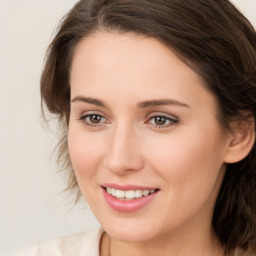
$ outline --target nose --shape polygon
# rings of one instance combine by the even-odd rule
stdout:
[[[126,175],[132,172],[141,170],[143,168],[144,164],[141,150],[140,149],[140,143],[138,139],[139,136],[131,129],[127,127],[119,127],[114,130],[109,139],[109,143],[108,144],[104,162],[106,168],[113,173],[117,175]]]

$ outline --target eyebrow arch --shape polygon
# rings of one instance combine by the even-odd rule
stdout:
[[[142,102],[138,104],[138,108],[142,108],[153,107],[164,105],[173,105],[185,107],[190,108],[190,106],[184,103],[180,102],[176,100],[168,99],[161,99],[157,100],[151,100]]]
[[[144,101],[138,104],[137,107],[140,109],[151,107],[154,107],[164,105],[174,105],[179,106],[186,107],[190,108],[190,106],[184,103],[180,102],[176,100],[168,99],[157,99],[159,100],[154,100]],[[105,107],[106,109],[106,106],[103,101],[94,98],[79,96],[77,96],[71,100],[72,104],[74,102],[82,102],[92,104],[101,107]]]
[[[82,102],[91,104],[101,107],[106,107],[106,105],[100,100],[94,98],[79,96],[76,97],[71,100],[72,104],[74,102]]]

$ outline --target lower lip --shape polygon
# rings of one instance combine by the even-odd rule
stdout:
[[[147,196],[145,196],[138,198],[130,200],[124,200],[118,199],[107,193],[107,192],[104,188],[103,190],[103,194],[106,201],[111,208],[119,212],[128,213],[134,212],[142,208],[150,203],[158,193],[158,191],[155,192]]]

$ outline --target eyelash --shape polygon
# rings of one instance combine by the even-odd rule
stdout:
[[[178,123],[178,119],[170,117],[166,115],[160,114],[162,115],[155,115],[151,117],[147,123],[148,123],[154,126],[154,128],[161,129],[168,128],[177,124]],[[165,122],[168,122],[168,124],[158,125],[160,124],[151,124],[150,122],[151,120],[155,120],[156,122],[156,118],[163,118]]]
[[[101,119],[103,119],[108,120],[101,115],[99,114],[94,113],[96,114],[90,114],[84,115],[79,118],[80,121],[87,126],[92,127],[99,127],[102,125],[100,124],[96,124],[98,123],[94,124],[92,123],[87,121],[87,117],[88,118],[94,117],[92,116],[99,117]]]
[[[160,129],[168,128],[177,124],[180,121],[176,118],[173,118],[166,115],[160,114],[159,115],[155,115],[149,118],[149,119],[146,123],[151,125],[155,128]],[[78,120],[82,121],[83,124],[90,127],[96,127],[101,128],[104,122],[94,124],[86,119],[91,118],[94,116],[98,119],[100,118],[101,119],[106,120],[105,123],[109,123],[106,118],[99,114],[95,114],[91,113],[93,114],[82,115]],[[154,124],[150,121],[155,119],[156,122],[156,118],[163,118],[165,122],[168,122],[168,124],[158,125],[160,124]]]

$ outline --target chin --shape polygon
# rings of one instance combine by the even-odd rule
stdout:
[[[115,223],[115,224],[110,222],[106,224],[102,223],[103,228],[107,233],[110,237],[115,238],[113,239],[129,242],[143,242],[148,241],[155,238],[157,235],[156,229],[154,229],[152,225],[149,225],[150,222],[144,223],[139,223],[132,221],[135,223],[130,223],[129,220],[127,221],[123,221],[123,223],[121,224]]]
[[[117,240],[128,242],[143,242],[151,240],[154,238],[154,234],[151,233],[151,232],[140,230],[142,231],[136,230],[137,231],[131,230],[122,230],[118,229],[120,230],[111,230],[110,232],[106,231],[109,235],[111,237]]]

